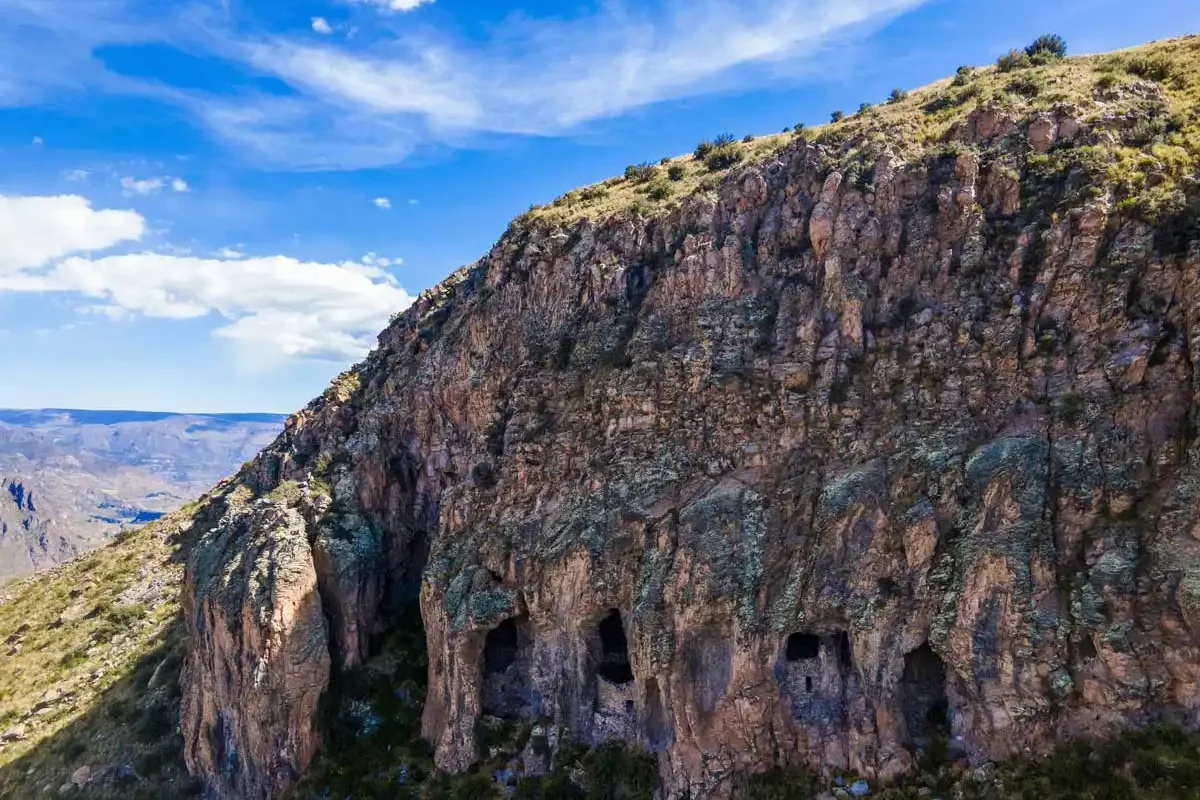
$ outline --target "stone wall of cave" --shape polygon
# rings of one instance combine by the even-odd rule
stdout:
[[[596,628],[597,662],[595,681],[596,688],[593,725],[593,737],[597,742],[613,739],[636,743],[638,736],[637,686],[634,677],[623,619],[619,611],[613,608],[599,623]]]
[[[484,714],[511,721],[529,719],[535,716],[537,707],[536,696],[531,676],[532,633],[528,618],[521,616],[506,619],[490,631],[485,638],[481,706]]]
[[[789,636],[783,648],[777,672],[784,695],[789,701],[793,717],[802,724],[826,727],[841,725],[845,717],[847,686],[851,679],[853,668],[848,637],[844,631],[822,634],[796,632]]]

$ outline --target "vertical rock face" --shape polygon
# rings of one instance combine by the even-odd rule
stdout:
[[[181,712],[188,767],[194,773],[205,775],[216,795],[250,798],[270,797],[297,778],[318,747],[314,726],[318,701],[327,686],[330,671],[329,632],[317,590],[318,580],[303,518],[279,499],[266,496],[243,508],[233,496],[220,522],[220,532],[196,549],[190,564],[183,606],[193,628],[183,683],[187,687]]]
[[[192,555],[187,613],[191,636],[184,701],[189,763],[223,797],[270,797],[303,770],[317,747],[312,718],[331,669],[363,658],[392,601],[419,589],[430,660],[424,730],[443,769],[464,770],[480,756],[474,730],[481,715],[542,721],[557,736],[595,743],[614,736],[658,753],[668,797],[727,797],[733,773],[803,763],[886,778],[911,767],[912,750],[944,723],[956,749],[996,758],[1072,735],[1097,735],[1171,711],[1194,723],[1200,698],[1200,455],[1196,374],[1200,340],[1200,242],[1164,247],[1152,227],[1118,211],[1105,193],[1020,203],[1021,178],[980,163],[987,148],[1038,154],[1066,130],[1079,143],[1101,134],[1067,115],[1018,121],[985,109],[952,133],[960,145],[909,163],[882,154],[870,186],[833,171],[826,148],[800,142],[657,218],[514,226],[488,256],[427,294],[381,335],[378,351],[300,415],[224,496],[224,514]]]

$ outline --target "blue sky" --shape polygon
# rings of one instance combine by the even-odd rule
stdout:
[[[894,87],[914,88],[1052,31],[1064,35],[1074,53],[1106,50],[1200,30],[1200,3],[1184,0],[1102,0],[654,0],[639,2],[418,0],[0,0],[0,376],[0,407],[128,408],[191,411],[292,411],[320,392],[332,377],[365,354],[390,316],[454,269],[482,255],[517,213],[577,186],[618,174],[630,163],[681,153],[717,133],[767,133],[883,98]]]

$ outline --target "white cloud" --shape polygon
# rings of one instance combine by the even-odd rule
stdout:
[[[125,0],[90,0],[83,13],[77,5],[25,0],[14,5],[0,2],[0,104],[27,102],[30,95],[86,88],[151,97],[186,108],[209,131],[256,163],[293,168],[356,168],[396,163],[424,145],[471,146],[487,135],[568,135],[595,121],[616,117],[653,104],[771,84],[778,87],[826,69],[834,48],[930,0],[663,0],[657,3],[606,2],[571,6],[581,11],[537,18],[512,13],[480,40],[381,18],[367,36],[314,39],[230,24],[227,18],[200,2],[178,13],[174,4],[155,5]],[[104,46],[155,40],[190,52],[228,60],[285,83],[291,92],[225,86],[220,95],[112,73],[92,54]],[[419,0],[346,0],[390,11],[412,10]],[[133,5],[152,18],[147,22],[130,10]]]
[[[399,266],[403,263],[403,259],[380,256],[372,251],[362,256],[361,263],[367,267],[380,268],[386,268],[394,266]]]
[[[223,259],[239,259],[244,257],[244,253],[232,248],[221,248],[217,250],[216,255]]]
[[[282,123],[275,98],[245,98],[197,107],[208,120],[219,115],[226,133],[238,116],[236,137],[264,157],[328,167],[329,156],[310,164],[312,138],[330,139],[328,117],[353,118],[352,147],[341,160],[347,167],[394,161],[424,142],[463,144],[479,134],[565,135],[592,121],[615,117],[645,106],[795,77],[831,44],[922,4],[925,0],[693,0],[670,0],[665,13],[631,5],[604,4],[592,15],[564,20],[514,17],[500,26],[489,40],[467,44],[425,30],[400,32],[394,39],[366,47],[332,41],[319,43],[276,37],[247,42],[241,52],[251,66],[286,82],[297,92]]]
[[[410,199],[407,201],[409,205],[416,205],[418,204],[418,200],[416,199]]]
[[[141,240],[146,221],[133,211],[94,210],[83,197],[18,197],[0,196],[0,288],[0,292],[60,293],[80,298],[79,311],[119,319],[146,317],[183,320],[210,317],[219,321],[213,335],[235,343],[238,352],[259,363],[295,358],[347,361],[363,356],[393,314],[407,307],[414,300],[384,269],[397,261],[372,255],[358,262],[327,263],[302,261],[288,256],[246,257],[235,251],[224,251],[216,259],[149,251],[103,255],[79,255]]]
[[[134,178],[130,176],[121,177],[120,184],[127,195],[132,194],[147,195],[156,193],[163,188],[164,183],[163,179],[157,177],[140,180]]]
[[[434,3],[434,0],[347,0],[352,3],[365,4],[378,6],[386,10],[398,12],[407,12],[413,10],[422,5]]]
[[[32,140],[32,145],[44,145],[44,139],[39,136],[35,136]]]
[[[258,360],[305,358],[341,361],[362,357],[392,315],[408,306],[414,299],[380,268],[352,262],[336,264],[301,261],[285,256],[224,260],[142,253],[93,258],[69,257],[24,285],[26,290],[73,292],[99,302],[104,314],[131,314],[168,319],[191,319],[215,315],[223,320],[214,335],[260,351]]]
[[[323,35],[329,35],[333,33],[333,29],[329,23],[325,18],[317,16],[311,18],[311,27],[313,31]]]
[[[188,191],[189,187],[185,180],[176,177],[166,176],[152,177],[138,180],[131,176],[125,176],[120,179],[120,184],[126,195],[148,195],[155,194],[169,186],[174,192],[183,193]]]
[[[54,260],[73,253],[104,250],[122,243],[140,241],[146,230],[145,220],[134,211],[114,210],[95,210],[85,198],[75,195],[37,197],[0,195],[0,243],[0,278],[44,265]]]
[[[390,210],[392,206],[389,198],[385,197],[376,197],[372,202],[378,208],[386,210]]]
[[[65,178],[70,181],[79,181],[86,180],[91,174],[88,170],[82,169],[73,169],[64,173]]]

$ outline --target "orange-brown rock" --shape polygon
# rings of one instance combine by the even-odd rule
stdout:
[[[1200,457],[1196,354],[1200,353],[1200,241],[1165,244],[1156,230],[1099,197],[1072,195],[1070,180],[1019,203],[1031,175],[983,163],[998,151],[1019,157],[1093,135],[1078,119],[1011,119],[988,110],[951,132],[956,146],[911,163],[883,154],[869,184],[832,171],[828,147],[799,142],[652,219],[515,224],[489,255],[425,295],[381,335],[377,351],[289,424],[286,433],[241,476],[245,489],[193,554],[188,611],[191,640],[184,702],[189,763],[219,797],[270,797],[302,772],[317,746],[312,719],[331,667],[363,658],[390,605],[419,589],[430,660],[424,730],[445,770],[464,770],[481,757],[475,731],[481,716],[538,720],[552,735],[596,742],[615,735],[659,754],[666,797],[728,797],[733,773],[801,763],[884,778],[906,771],[931,728],[946,720],[954,748],[974,758],[995,758],[1175,712],[1194,723],[1200,699]]]

